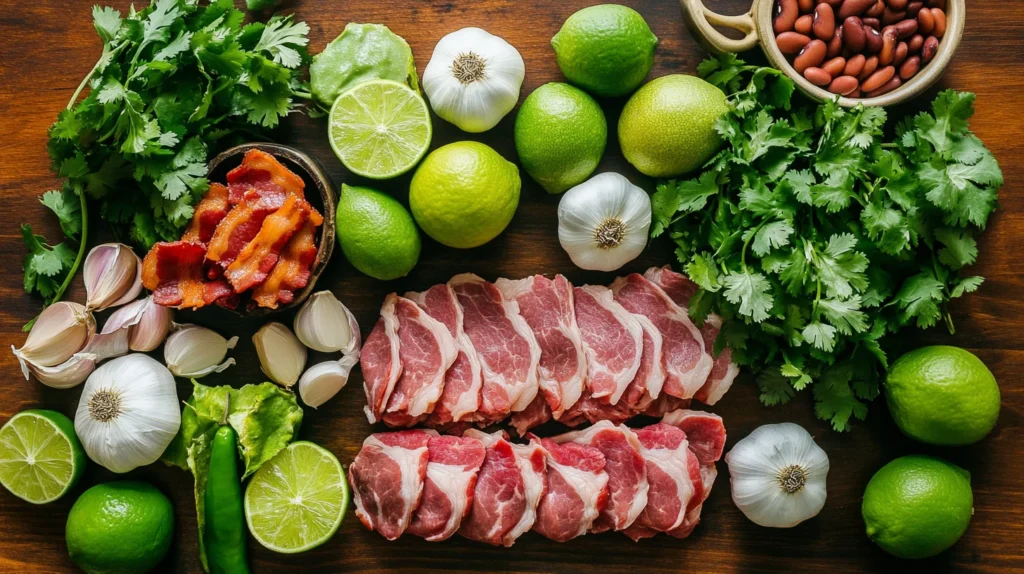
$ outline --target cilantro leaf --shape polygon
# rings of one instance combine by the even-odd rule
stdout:
[[[935,238],[945,246],[938,253],[939,261],[953,269],[959,269],[975,262],[978,254],[977,244],[968,230],[955,230],[947,228],[935,229]]]
[[[62,230],[67,237],[76,238],[81,232],[81,215],[79,198],[76,192],[66,186],[63,190],[50,190],[40,196],[40,202],[51,210],[58,218]]]
[[[764,275],[759,273],[739,272],[726,275],[723,282],[725,289],[724,294],[726,299],[731,303],[739,305],[739,313],[749,317],[756,322],[761,322],[768,318],[768,312],[773,304],[773,298],[770,293],[771,285]]]
[[[309,26],[304,22],[293,23],[291,16],[283,17],[275,16],[267,24],[254,50],[256,52],[264,51],[270,54],[274,62],[288,68],[297,68],[302,62],[302,56],[299,51],[300,48],[305,47],[308,43]]]

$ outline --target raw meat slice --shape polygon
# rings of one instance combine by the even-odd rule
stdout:
[[[445,374],[454,361],[458,353],[454,340],[445,325],[427,315],[416,303],[403,297],[395,296],[395,313],[398,320],[399,356],[402,366],[402,373],[395,385],[383,417],[384,422],[391,426],[412,426],[427,416],[433,409],[443,390]]]
[[[624,426],[617,426],[608,421],[602,421],[587,429],[556,436],[552,440],[561,443],[572,442],[597,448],[605,457],[604,470],[608,477],[608,504],[591,526],[590,532],[598,533],[613,530],[622,530],[630,526],[644,509],[647,504],[649,486],[646,473],[646,461],[640,453],[641,446],[633,430]]]
[[[722,398],[732,385],[739,372],[739,367],[731,359],[731,350],[727,347],[714,357],[713,347],[722,327],[722,320],[718,315],[710,314],[699,329],[704,343],[705,351],[713,357],[713,366],[707,380],[694,396],[695,399],[709,405],[713,405]],[[685,276],[672,270],[669,266],[659,268],[651,268],[644,275],[647,279],[660,286],[671,299],[684,309],[688,309],[690,299],[700,288]]]
[[[643,411],[656,399],[660,396],[665,379],[662,347],[663,343],[661,333],[648,318],[641,315],[633,315],[643,329],[643,349],[640,366],[636,375],[623,396],[622,401],[634,411]]]
[[[478,473],[484,461],[486,450],[481,441],[467,437],[440,436],[431,438],[428,444],[429,456],[421,500],[407,531],[430,541],[440,541],[451,537],[459,528],[464,518],[470,511]]]
[[[516,455],[517,464],[523,480],[526,504],[522,515],[517,523],[505,536],[503,540],[504,546],[511,547],[517,538],[531,529],[536,522],[538,506],[546,490],[546,452],[542,446],[535,443],[525,445],[513,444],[513,449]]]
[[[444,386],[441,396],[429,418],[430,424],[437,426],[449,425],[475,413],[479,407],[482,382],[481,366],[477,354],[463,328],[463,312],[451,288],[446,284],[440,284],[420,293],[407,293],[406,297],[415,302],[429,315],[445,325],[454,339],[458,352],[456,359],[445,375]]]
[[[476,417],[484,422],[495,422],[504,418],[510,413],[525,410],[538,393],[537,367],[540,357],[540,348],[529,326],[519,313],[515,301],[506,301],[496,286],[473,274],[463,274],[452,278],[449,282],[463,310],[463,327],[477,353],[482,369],[483,382],[481,394],[481,405]]]
[[[641,327],[631,314],[615,301],[611,291],[605,287],[587,285],[574,288],[576,317],[587,358],[587,389],[591,397],[613,405],[617,403],[638,371],[642,357],[643,332]]]
[[[542,446],[547,455],[546,488],[537,510],[537,519],[533,527],[535,531],[556,542],[564,542],[587,533],[606,505],[608,497],[608,474],[604,471],[605,457],[598,448],[573,442],[558,443],[550,439],[539,439],[533,436],[530,443]]]
[[[679,526],[666,532],[671,536],[677,538],[685,538],[689,536],[699,522],[703,503],[710,493],[711,484],[714,480],[714,474],[710,478],[710,482],[705,482],[705,473],[692,449],[688,449],[687,465],[688,475],[694,490],[694,494],[687,505],[686,514]]]
[[[678,428],[686,433],[690,449],[694,451],[701,465],[712,465],[722,457],[727,436],[723,422],[720,416],[709,412],[683,409],[670,412],[663,417],[661,422]]]
[[[522,411],[513,413],[509,420],[509,424],[515,429],[520,437],[525,435],[528,430],[541,425],[551,420],[552,416],[551,409],[543,394],[538,394],[528,407]]]
[[[692,401],[689,399],[681,399],[663,392],[659,397],[648,405],[643,414],[653,417],[661,417],[667,413],[675,410],[688,408]]]
[[[630,312],[648,317],[661,333],[663,338],[663,352],[666,374],[663,392],[681,398],[691,398],[704,384],[712,367],[712,357],[705,351],[701,334],[688,317],[686,310],[682,309],[668,297],[662,289],[642,276],[636,273],[615,280],[611,287],[617,301]]]
[[[428,442],[436,433],[429,431],[414,430],[371,434],[363,443],[362,448],[349,468],[349,479],[352,487],[357,516],[368,529],[377,531],[389,540],[396,540],[408,527],[414,511],[420,502],[428,461]]]
[[[695,493],[694,484],[691,479],[690,470],[691,460],[699,477],[699,465],[689,449],[685,433],[677,428],[666,424],[658,423],[635,431],[642,446],[641,453],[645,460],[649,485],[647,506],[634,523],[624,531],[633,541],[673,530],[682,524]]]
[[[402,372],[398,332],[399,324],[395,312],[395,308],[398,297],[393,293],[386,297],[380,313],[380,318],[363,345],[360,361],[360,366],[363,376],[367,405],[363,408],[368,420],[372,425],[380,419],[396,384]]]
[[[566,409],[574,405],[582,394],[586,372],[586,360],[576,319],[573,301],[573,287],[563,275],[556,275],[553,280],[540,275],[536,275],[519,280],[499,279],[495,284],[507,300],[516,301],[521,315],[531,329],[539,345],[541,352],[538,368],[539,387],[554,417],[558,419]]]

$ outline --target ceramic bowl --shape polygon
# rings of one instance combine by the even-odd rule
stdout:
[[[815,100],[822,101],[831,99],[836,96],[823,88],[813,84],[796,71],[776,45],[773,24],[775,0],[754,0],[750,12],[737,16],[724,16],[707,9],[701,0],[680,0],[684,18],[688,28],[698,41],[710,51],[717,53],[746,51],[760,45],[771,65],[785,72],[796,84],[800,90]],[[893,91],[875,98],[839,98],[839,104],[845,107],[851,107],[861,104],[868,106],[890,106],[905,102],[921,94],[937,82],[945,71],[960,43],[966,18],[966,0],[948,0],[946,9],[947,19],[947,28],[934,59],[915,76]],[[739,39],[728,38],[717,30],[716,26],[736,30],[745,35]]]
[[[323,167],[314,159],[297,149],[273,143],[247,143],[229,149],[219,154],[210,162],[208,178],[212,181],[225,181],[227,172],[239,165],[245,153],[253,149],[258,149],[274,156],[289,169],[301,177],[305,183],[306,200],[324,216],[324,224],[319,227],[317,256],[311,268],[311,274],[307,286],[296,295],[292,302],[280,305],[275,309],[259,307],[249,310],[240,307],[235,313],[245,316],[260,316],[283,311],[300,306],[314,291],[316,283],[330,259],[335,245],[336,211],[337,198],[335,188]]]

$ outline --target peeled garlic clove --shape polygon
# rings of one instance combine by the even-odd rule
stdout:
[[[175,330],[167,337],[164,347],[165,363],[170,371],[176,376],[187,378],[200,378],[216,372],[220,372],[235,364],[234,358],[223,361],[229,349],[233,349],[237,343],[238,337],[226,339],[212,330],[192,324],[175,325]]]
[[[359,360],[352,356],[346,356],[338,361],[327,361],[310,367],[301,377],[298,382],[299,394],[305,404],[311,407],[316,408],[325,403],[340,391],[347,383],[352,368]]]
[[[86,288],[87,298],[86,307],[91,310],[102,310],[109,307],[121,305],[135,299],[142,290],[141,261],[129,246],[118,243],[109,243],[96,246],[90,251],[83,265],[83,276]]]
[[[109,333],[119,329],[128,329],[129,348],[133,351],[142,352],[148,352],[157,348],[165,339],[171,328],[173,321],[173,309],[156,304],[152,297],[147,297],[133,302],[120,308],[112,314],[103,327],[101,333]]]
[[[313,294],[300,309],[293,323],[295,334],[302,344],[311,349],[322,352],[339,352],[350,354],[356,351],[361,343],[358,324],[349,310],[329,291],[324,290]]]
[[[23,346],[13,352],[22,364],[22,370],[26,370],[26,362],[41,367],[52,367],[62,364],[82,348],[95,331],[95,320],[85,307],[76,303],[62,301],[55,303],[44,309],[35,322]]]
[[[307,355],[306,349],[296,336],[283,324],[276,322],[272,322],[263,326],[252,338],[257,351],[263,372],[274,382],[287,388],[293,387],[302,374],[305,366]]]
[[[73,387],[84,382],[94,370],[99,359],[96,355],[86,352],[81,352],[75,354],[62,364],[50,367],[43,367],[28,363],[23,363],[23,369],[27,381],[29,372],[41,383],[52,388],[65,389]]]

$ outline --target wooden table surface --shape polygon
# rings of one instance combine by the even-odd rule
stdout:
[[[980,241],[981,256],[975,271],[988,279],[980,291],[954,306],[957,336],[937,330],[908,334],[924,344],[942,342],[970,348],[988,364],[1001,384],[1003,407],[997,430],[979,444],[961,449],[932,449],[902,438],[880,401],[872,405],[869,420],[842,436],[814,418],[808,393],[782,408],[763,408],[747,374],[714,410],[725,417],[730,446],[761,424],[793,420],[809,429],[831,458],[827,504],[819,516],[791,530],[764,529],[751,524],[731,503],[725,465],[694,536],[682,541],[663,536],[636,544],[619,534],[602,534],[559,545],[530,532],[511,549],[493,548],[458,538],[432,544],[410,536],[393,543],[365,530],[351,513],[331,542],[297,557],[274,554],[249,541],[254,572],[318,571],[743,572],[876,572],[923,565],[929,571],[1024,572],[1024,419],[1024,271],[1019,252],[1024,238],[1024,114],[1024,1],[971,0],[964,42],[941,85],[978,93],[973,129],[998,158],[1007,176],[1000,207]],[[60,235],[55,221],[36,199],[41,192],[58,186],[45,151],[46,130],[101,51],[89,14],[93,0],[5,1],[0,23],[0,215],[0,349],[23,344],[21,326],[39,311],[39,302],[22,292],[20,223],[28,222],[52,240]],[[545,82],[562,80],[549,41],[567,16],[593,1],[495,0],[457,1],[297,0],[286,7],[311,26],[311,50],[317,52],[350,21],[384,23],[410,42],[421,73],[438,39],[457,28],[479,26],[506,39],[520,50],[528,68],[522,96]],[[861,493],[874,471],[894,457],[923,451],[946,457],[972,471],[976,510],[969,530],[952,551],[912,566],[889,558],[866,539],[860,514]],[[467,270],[491,279],[560,272],[575,282],[609,283],[614,275],[581,272],[572,265],[556,240],[556,197],[550,197],[524,175],[522,202],[509,230],[489,245],[470,251],[452,250],[427,241],[419,266],[405,279],[385,284],[358,274],[338,253],[319,285],[334,291],[354,312],[367,333],[387,292],[426,288]],[[87,487],[115,476],[91,463],[81,485],[59,502],[36,507],[0,491],[0,572],[66,572],[75,570],[64,547],[64,523],[73,500]],[[300,436],[329,448],[347,466],[371,429],[362,413],[361,379],[356,373],[345,390],[319,410],[307,409]],[[129,473],[128,477],[152,481],[174,500],[177,521],[174,545],[161,570],[200,573],[191,475],[158,464]],[[646,19],[660,40],[652,76],[693,72],[704,54],[684,27],[677,1],[628,0]],[[54,408],[72,417],[82,389],[56,390],[23,380],[12,354],[0,350],[0,423],[24,408]],[[263,381],[250,337],[259,324],[235,319],[215,310],[177,316],[241,337],[236,366],[204,383],[237,385]],[[297,115],[289,118],[279,138],[322,160],[337,184],[359,182],[334,159],[325,136],[324,121]],[[486,135],[467,135],[436,118],[434,147],[462,139],[479,139],[514,161],[512,113]],[[625,163],[613,136],[600,171],[619,171],[651,191],[653,185]],[[659,240],[626,272],[672,261],[669,247]],[[724,13],[742,13],[748,0],[719,0],[708,4]],[[408,176],[380,186],[405,199]],[[622,101],[603,102],[611,126],[615,125]],[[85,300],[79,276],[69,297]],[[179,395],[187,399],[190,384],[179,380]],[[128,0],[112,0],[114,7],[126,11]],[[935,90],[914,105],[926,105]]]

